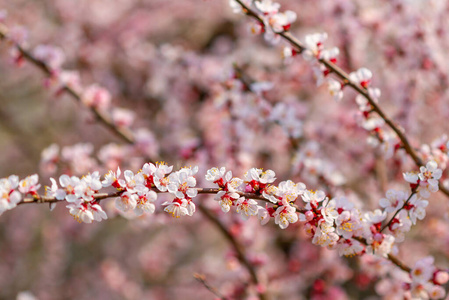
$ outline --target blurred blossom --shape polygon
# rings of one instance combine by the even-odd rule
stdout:
[[[132,111],[128,109],[120,108],[114,108],[112,112],[112,118],[115,125],[119,127],[130,127],[131,125],[134,121],[135,117],[135,113]]]
[[[25,292],[21,292],[17,294],[16,300],[37,300],[39,299],[35,297],[32,293],[28,291],[23,291]]]

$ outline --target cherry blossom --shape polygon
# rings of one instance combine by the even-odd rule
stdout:
[[[71,204],[67,205],[67,208],[69,208],[69,212],[74,218],[74,219],[80,223],[82,222],[87,223],[92,223],[92,222],[95,218],[93,213],[88,207],[87,203],[83,204]]]
[[[92,203],[88,203],[89,208],[93,215],[93,219],[98,222],[105,220],[108,218],[106,213],[105,212],[99,204],[94,202],[90,202]]]
[[[258,1],[254,2],[255,7],[259,10],[265,15],[270,15],[277,14],[280,8],[280,4],[272,1],[273,0],[261,0],[263,1]]]
[[[37,174],[36,174],[29,176],[19,182],[19,191],[24,194],[29,194],[33,195],[37,193],[37,190],[42,186],[37,182],[39,182],[39,178]]]
[[[108,109],[110,105],[111,101],[111,96],[108,90],[105,89],[99,86],[94,84],[85,89],[82,96],[82,101],[86,106],[91,107],[104,111]]]
[[[139,200],[139,195],[128,192],[124,192],[120,197],[116,198],[115,203],[116,208],[121,211],[126,212],[130,210],[135,209],[137,205],[137,201]]]
[[[140,216],[144,213],[150,213],[150,214],[154,213],[156,207],[154,203],[157,199],[157,195],[155,191],[150,190],[147,188],[142,188],[142,190],[137,192],[138,198],[136,206],[134,211],[135,211],[136,216]]]
[[[402,191],[398,191],[391,189],[392,190],[388,190],[386,194],[386,198],[384,198],[380,199],[379,204],[379,205],[385,209],[385,212],[389,213],[394,212],[401,208],[404,204],[408,197],[406,193]]]
[[[291,11],[286,11],[282,13],[278,13],[269,18],[269,23],[273,30],[276,32],[288,31],[290,28],[292,23],[296,21],[297,16],[295,12]]]
[[[407,210],[403,210],[398,213],[398,214],[392,221],[388,228],[395,238],[395,242],[398,243],[403,242],[405,238],[405,234],[410,231],[412,224],[412,222],[408,216]]]
[[[342,84],[338,81],[334,79],[330,78],[328,81],[328,89],[331,95],[332,97],[333,95],[334,100],[338,102],[339,101],[343,98]]]
[[[427,182],[430,186],[434,186],[438,187],[438,180],[441,178],[442,174],[442,170],[438,168],[438,166],[436,162],[435,161],[431,161],[427,163],[425,167],[424,166],[420,167],[420,172],[418,176],[422,183],[423,182]],[[437,188],[435,191],[439,190]]]
[[[231,180],[232,176],[232,172],[230,171],[226,172],[226,169],[223,167],[219,169],[217,168],[213,168],[208,170],[205,178],[206,178],[207,181],[210,181],[216,184],[221,188],[227,188],[227,183]]]
[[[56,70],[60,69],[65,60],[65,54],[61,48],[55,47],[51,45],[38,45],[33,51],[33,53],[37,59],[44,61],[47,64],[52,68],[50,69]]]
[[[119,167],[118,167],[116,172],[114,172],[111,170],[104,176],[104,180],[101,182],[103,187],[108,187],[112,185],[114,187],[119,190],[123,188],[124,188],[124,183],[123,181],[119,181],[119,178],[121,174],[121,171]]]
[[[182,198],[186,197],[191,198],[195,197],[197,194],[197,190],[193,188],[196,186],[196,180],[194,176],[198,171],[197,167],[192,168],[183,168],[176,172],[169,175],[169,180],[168,191],[173,194],[178,198]]]
[[[362,87],[366,88],[370,85],[372,76],[372,72],[369,70],[365,68],[360,68],[360,69],[356,71],[349,74],[349,77],[352,82],[356,84],[360,84]]]
[[[296,213],[296,209],[293,207],[289,205],[285,205],[283,206],[279,206],[274,214],[275,218],[275,223],[279,225],[281,227],[280,228],[284,229],[288,227],[290,223],[296,223],[298,220],[298,216]]]
[[[256,201],[252,199],[245,199],[244,197],[240,197],[236,202],[236,212],[241,214],[242,218],[246,220],[247,219],[251,216],[254,216],[258,214],[259,207]]]
[[[19,179],[17,175],[12,175],[7,178],[0,179],[0,196],[1,194],[0,203],[0,214],[7,210],[9,210],[17,206],[17,204],[21,201],[22,197],[20,193],[16,189],[19,185]]]
[[[60,176],[59,181],[60,184],[63,189],[63,193],[62,191],[60,197],[64,196],[67,202],[78,202],[78,197],[79,196],[75,195],[75,190],[77,187],[81,182],[79,178],[75,176],[69,177],[70,176],[64,174]]]
[[[185,215],[189,215],[188,204],[186,199],[176,199],[172,202],[167,201],[161,205],[166,206],[163,211],[165,211],[172,215],[173,217],[178,218]]]
[[[421,220],[425,217],[426,213],[425,207],[426,208],[427,207],[429,202],[428,201],[421,198],[415,194],[411,198],[406,208],[409,212],[409,215],[412,222],[415,226],[417,219]]]
[[[104,8],[100,2],[78,7],[61,1],[55,11],[45,10],[46,20],[39,20],[40,10],[35,4],[31,15],[25,6],[18,16],[0,10],[0,36],[14,60],[13,67],[35,65],[44,72],[45,97],[53,101],[47,108],[54,121],[72,121],[63,111],[67,97],[89,108],[76,124],[84,131],[82,135],[64,130],[64,126],[55,127],[55,136],[62,136],[64,147],[53,144],[42,152],[41,170],[50,177],[45,196],[39,193],[39,176],[0,178],[0,214],[21,204],[46,203],[52,209],[63,200],[77,222],[88,223],[113,218],[137,218],[124,233],[146,232],[152,243],[141,240],[135,256],[149,280],[168,281],[177,261],[171,250],[187,246],[194,236],[186,233],[189,226],[197,226],[203,218],[185,218],[167,240],[158,234],[174,221],[169,217],[193,216],[199,203],[209,222],[227,234],[231,247],[225,254],[225,265],[214,259],[213,264],[193,266],[210,274],[224,265],[233,272],[231,277],[213,282],[219,298],[265,298],[265,292],[284,298],[294,296],[316,299],[345,298],[344,286],[359,286],[369,298],[373,287],[384,298],[444,299],[448,272],[433,265],[444,253],[446,222],[434,210],[426,206],[441,205],[438,189],[447,194],[446,166],[449,160],[447,136],[434,126],[448,114],[442,103],[447,72],[444,57],[444,31],[441,27],[443,7],[433,5],[435,11],[420,10],[423,5],[357,6],[347,1],[327,1],[318,18],[313,12],[318,3],[301,3],[301,11],[281,11],[281,4],[271,0],[229,0],[230,10],[241,15],[231,18],[220,9],[204,9],[199,33],[188,36],[179,35],[175,21],[189,22],[195,15],[188,5],[162,5],[150,10],[131,1]],[[32,286],[49,288],[42,294],[53,298],[51,284],[60,274],[55,269],[66,259],[64,245],[72,236],[87,243],[100,226],[84,230],[73,222],[56,226],[53,220],[42,218],[18,207],[4,219],[5,237],[26,246],[30,239],[22,232],[30,221],[42,236],[42,243],[46,248],[44,283],[38,277]],[[133,280],[138,274],[127,270],[127,259],[102,255],[101,274],[118,298],[141,298],[158,296]],[[258,37],[249,37],[239,22],[245,18],[251,19],[250,29],[272,44],[281,43],[286,64],[282,64],[278,51],[265,47]],[[318,33],[296,38],[294,33],[314,27],[327,31],[332,40],[343,46],[341,51],[335,47],[325,48],[328,33]],[[15,20],[34,25],[32,42],[46,41],[33,48],[28,47],[26,28],[11,25]],[[381,90],[372,86],[373,73],[366,68],[356,69],[363,63],[380,70],[379,85],[386,100],[380,102]],[[314,83],[324,88],[337,103],[323,104]],[[360,256],[359,268],[352,273],[347,262],[338,256]],[[192,167],[178,168],[154,161],[163,158],[174,160],[173,165],[188,164]],[[26,81],[5,66],[11,83]],[[434,246],[435,257],[417,258],[427,251],[422,245]],[[258,228],[272,220],[282,229],[291,228],[280,235],[273,226]],[[93,121],[104,124],[113,135],[96,131]],[[429,217],[413,235],[407,234],[427,213]],[[111,97],[116,101],[126,101],[127,109],[112,106]],[[25,116],[40,131],[42,123],[33,123],[38,113]],[[175,45],[164,39],[174,34],[182,42]],[[74,136],[90,142],[66,145]],[[300,284],[290,284],[292,272],[301,277]],[[22,93],[5,93],[14,104]],[[343,89],[355,102],[342,103]],[[419,144],[419,139],[426,139],[436,137],[430,144]],[[298,17],[303,28],[291,28]],[[427,26],[423,29],[410,21],[418,20]],[[108,249],[115,249],[115,242],[108,238]],[[66,62],[80,71],[63,69]],[[414,239],[425,232],[425,243]],[[284,5],[293,9],[297,3],[286,1]],[[412,269],[404,262],[417,261]],[[158,26],[146,26],[150,19]],[[424,94],[427,101],[415,101]],[[44,27],[51,35],[41,35]],[[8,105],[7,116],[14,116]],[[400,246],[406,237],[411,242]],[[165,10],[173,17],[166,19]],[[271,258],[270,253],[281,254]],[[221,29],[222,24],[231,31]]]
[[[252,168],[244,175],[244,180],[247,185],[246,184],[245,191],[248,192],[253,192],[262,193],[267,186],[269,184],[275,181],[275,173],[271,170],[263,171],[262,169]]]
[[[74,187],[75,195],[81,200],[90,202],[94,200],[93,195],[99,191],[102,187],[102,184],[100,180],[100,176],[98,171],[93,172],[81,178],[80,182]]]
[[[327,33],[313,33],[315,34],[310,34],[305,36],[305,42],[306,50],[302,53],[304,58],[309,61],[320,57],[321,53],[324,49],[324,43],[327,39],[328,37]]]
[[[319,190],[317,191],[306,190],[301,196],[304,202],[305,202],[315,207],[317,207],[319,202],[325,200],[326,196],[324,192]]]
[[[60,189],[57,184],[56,180],[54,178],[50,178],[51,183],[52,183],[51,187],[46,187],[46,196],[50,197],[54,197],[58,200],[64,200],[66,196],[66,193],[64,189]]]

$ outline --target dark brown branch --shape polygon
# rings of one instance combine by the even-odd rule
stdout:
[[[388,254],[388,259],[397,266],[404,271],[408,273],[412,272],[411,271],[411,268],[406,265],[402,262],[395,256],[390,254]]]

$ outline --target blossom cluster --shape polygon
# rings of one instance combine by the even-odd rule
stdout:
[[[214,183],[221,189],[215,197],[224,212],[229,212],[231,205],[246,218],[257,215],[263,224],[268,222],[269,217],[275,218],[275,223],[284,229],[291,223],[295,223],[299,220],[305,222],[305,229],[312,238],[312,243],[338,250],[341,255],[351,256],[371,252],[386,257],[392,250],[394,242],[401,242],[404,238],[404,234],[410,230],[412,224],[416,224],[417,219],[422,220],[425,216],[425,208],[428,204],[427,198],[438,189],[437,181],[441,175],[441,170],[436,168],[435,162],[431,161],[416,174],[417,178],[423,178],[420,187],[412,187],[412,192],[409,197],[406,192],[393,190],[388,191],[385,198],[380,199],[380,205],[384,210],[377,209],[373,212],[368,212],[364,214],[345,197],[337,197],[329,199],[323,191],[317,191],[307,190],[305,184],[288,181],[280,182],[278,186],[272,185],[275,179],[275,174],[272,170],[250,169],[243,178],[232,177],[232,171],[226,172],[225,168],[213,168],[207,171],[206,179]],[[273,203],[273,205],[264,207],[258,205],[256,201],[245,198],[244,193],[259,195]],[[306,207],[298,217],[296,201],[300,196]],[[383,228],[382,224],[390,212],[395,215]],[[408,179],[409,173],[404,173],[404,178]],[[388,227],[389,234],[382,233]],[[367,244],[366,248],[363,241]]]
[[[31,196],[33,197],[37,196],[37,191],[41,186],[38,182],[38,175],[34,174],[23,179],[19,181],[19,177],[15,175],[12,175],[7,178],[0,179],[0,215],[6,211],[15,208],[19,204],[23,197],[27,196]]]
[[[170,192],[176,197],[171,201],[163,202],[164,210],[176,217],[187,215],[192,215],[195,210],[195,206],[191,200],[198,193],[195,188],[196,182],[194,176],[199,168],[183,168],[176,172],[171,173],[173,167],[162,163],[155,164],[146,163],[139,172],[135,174],[129,170],[123,172],[123,180],[120,168],[115,172],[111,170],[104,176],[104,180],[100,181],[100,177],[97,171],[81,178],[74,176],[63,175],[58,179],[62,188],[58,188],[56,181],[52,179],[52,187],[47,190],[47,196],[54,197],[58,200],[65,200],[71,203],[67,206],[74,217],[79,221],[90,223],[94,220],[99,221],[107,218],[106,213],[102,210],[94,196],[101,188],[114,187],[118,194],[115,203],[116,208],[122,212],[134,211],[135,215],[139,216],[145,213],[154,213],[155,209],[154,203],[157,199],[157,192]]]
[[[275,223],[283,229],[287,228],[290,223],[297,223],[298,217],[295,206],[293,204],[298,196],[302,194],[305,188],[304,183],[294,183],[291,181],[282,181],[277,187],[271,184],[276,180],[274,171],[270,170],[263,171],[262,169],[253,168],[244,174],[244,178],[232,177],[232,172],[223,168],[212,168],[207,171],[206,180],[212,182],[217,185],[220,189],[215,198],[219,203],[223,212],[228,212],[231,206],[235,206],[237,212],[241,214],[244,219],[248,219],[251,216],[257,216],[263,225],[267,223],[271,217],[275,219]],[[264,208],[253,199],[248,198],[248,195],[254,197],[263,197],[276,205]]]
[[[343,197],[328,199],[322,191],[306,191],[302,197],[306,204],[306,212],[299,217],[306,223],[305,228],[311,237],[313,243],[337,250],[344,255],[357,255],[365,253],[374,253],[384,257],[393,251],[394,243],[403,241],[405,234],[418,219],[423,220],[430,195],[439,190],[438,180],[442,177],[442,170],[437,167],[445,168],[447,160],[447,138],[444,136],[429,147],[425,145],[420,151],[428,163],[420,168],[419,172],[404,172],[404,179],[410,183],[411,193],[389,189],[385,198],[380,199],[380,204],[384,211],[379,209],[363,214]],[[311,63],[318,85],[327,83],[329,91],[337,102],[343,98],[343,87],[349,84],[359,91],[356,100],[360,112],[358,120],[361,126],[372,134],[367,142],[380,147],[386,157],[390,157],[401,148],[401,141],[393,130],[385,127],[385,117],[375,114],[380,94],[380,89],[371,87],[372,72],[364,67],[351,73],[342,81],[329,77],[333,70],[328,67],[329,64],[336,64],[339,48],[325,49],[324,43],[328,37],[326,33],[306,35],[304,45],[291,44],[284,48],[284,57],[289,61],[297,54],[301,52],[303,57]],[[257,34],[264,33],[267,40],[278,41],[280,37],[276,34],[271,22],[265,22],[272,15],[279,14],[280,4],[268,0],[266,1],[238,1],[241,7],[246,6],[242,11],[235,9],[237,3],[230,1],[235,12],[242,12],[255,15],[265,21],[258,25],[260,30],[251,30]],[[442,286],[447,280],[441,283],[434,280],[428,275],[424,281],[426,288],[422,288],[422,281],[412,274],[412,287],[419,287],[424,291],[425,297],[436,299],[445,295]],[[382,226],[389,212],[393,214],[392,219]],[[412,289],[414,297],[424,297]],[[290,28],[290,24],[277,33],[285,32]],[[248,7],[254,11],[247,12]],[[386,228],[388,233],[382,233]]]
[[[438,191],[438,180],[441,176],[441,169],[437,169],[436,162],[430,161],[426,166],[421,168],[419,173],[404,173],[404,177],[411,185],[412,191],[410,195],[403,191],[389,190],[384,198],[380,200],[381,209],[364,213],[345,197],[337,197],[329,199],[323,191],[308,190],[304,184],[287,181],[280,182],[278,186],[272,185],[275,179],[275,174],[272,170],[250,169],[242,178],[232,177],[232,173],[224,168],[213,168],[207,171],[206,179],[221,188],[214,199],[219,202],[223,212],[228,212],[232,206],[246,219],[250,216],[257,216],[262,224],[266,224],[270,218],[274,218],[275,222],[283,229],[299,220],[304,222],[304,228],[314,244],[336,250],[340,255],[351,256],[367,254],[374,254],[382,257],[386,257],[395,251],[394,244],[404,240],[405,233],[411,229],[411,225],[416,223],[417,219],[422,220],[425,216],[425,208],[428,204],[427,198],[434,192]],[[431,264],[417,263],[411,274],[411,281],[402,292],[410,291],[415,297],[424,292],[432,299],[437,299],[444,295],[444,289],[440,286],[447,282],[447,272],[437,269]],[[254,200],[245,197],[245,193],[255,194],[269,200],[272,204],[265,207],[261,206]],[[425,266],[433,270],[430,276],[417,276],[422,274],[418,266]],[[304,210],[298,210],[296,201],[300,197],[305,204]],[[441,272],[439,279],[435,281],[435,274]],[[387,217],[391,212],[393,216],[387,223]],[[412,175],[416,177],[416,182],[409,179]]]
[[[99,172],[97,171],[80,178],[75,176],[61,175],[59,178],[59,183],[61,187],[60,189],[55,179],[51,178],[52,185],[46,189],[46,196],[53,197],[57,200],[64,200],[69,203],[67,206],[71,215],[79,222],[91,223],[93,220],[100,221],[107,218],[106,214],[95,197],[94,196],[102,187]],[[52,208],[56,205],[53,203]]]
[[[269,0],[257,1],[253,2],[252,0],[244,0],[243,3],[248,6],[254,6],[261,14],[261,22],[252,24],[251,31],[256,34],[261,34],[263,33],[266,40],[274,44],[280,41],[279,33],[285,32],[289,30],[292,23],[296,21],[297,16],[295,12],[289,10],[284,12],[279,12],[280,4]],[[240,13],[245,11],[236,0],[230,0],[229,2],[235,13]]]

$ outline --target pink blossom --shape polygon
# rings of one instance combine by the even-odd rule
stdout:
[[[111,96],[109,91],[95,84],[85,89],[82,96],[82,101],[86,106],[94,108],[102,111],[106,111],[110,107],[111,101]],[[114,120],[117,124],[124,121],[117,121],[117,113],[115,113]],[[124,127],[128,127],[128,125]]]

